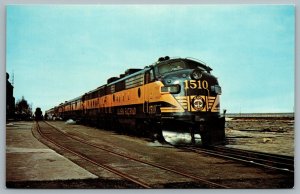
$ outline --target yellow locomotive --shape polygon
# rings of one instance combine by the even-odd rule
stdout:
[[[71,118],[83,122],[94,123],[101,127],[110,129],[111,128],[126,130],[133,130],[139,133],[150,134],[155,134],[161,139],[163,129],[180,132],[187,132],[191,134],[192,140],[194,143],[194,134],[200,134],[203,145],[223,144],[225,141],[225,133],[224,129],[225,121],[225,117],[220,115],[220,102],[221,88],[218,83],[217,78],[211,74],[212,69],[203,63],[197,60],[186,58],[174,58],[170,59],[168,56],[159,58],[159,60],[153,64],[142,69],[129,69],[118,77],[113,77],[107,80],[107,84],[103,85],[76,98],[65,102],[47,111],[48,116],[56,116],[65,119]]]

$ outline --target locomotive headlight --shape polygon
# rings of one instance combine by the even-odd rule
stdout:
[[[213,85],[215,86],[211,86],[211,91],[217,93],[215,94],[221,95],[222,91],[221,87],[218,85]]]
[[[199,80],[202,76],[202,71],[201,71],[197,69],[195,69],[191,74],[191,78],[197,80]]]
[[[180,92],[180,85],[176,84],[177,85],[162,86],[161,89],[161,93],[167,93],[176,94]]]

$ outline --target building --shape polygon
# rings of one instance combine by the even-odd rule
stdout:
[[[13,95],[13,91],[14,87],[13,86],[9,81],[9,75],[10,74],[6,73],[6,120],[11,119],[15,118],[14,117],[15,107],[15,99]]]

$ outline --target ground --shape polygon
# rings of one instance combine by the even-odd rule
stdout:
[[[226,128],[227,146],[230,147],[258,151],[283,155],[294,156],[294,120],[275,120],[253,119],[234,119],[228,118],[226,124]]]
[[[168,145],[162,145],[157,142],[148,141],[142,138],[119,134],[109,131],[99,130],[92,127],[70,124],[61,121],[59,122],[51,122],[60,129],[68,133],[79,136],[88,141],[102,145],[115,151],[121,153],[152,162],[161,164],[176,169],[183,169],[188,172],[203,176],[219,183],[224,183],[234,188],[290,188],[293,184],[293,178],[275,174],[270,170],[256,168],[220,158],[217,158],[206,155],[201,156],[191,152],[185,152]],[[7,187],[12,188],[134,188],[127,182],[122,180],[104,177],[92,170],[85,165],[75,161],[74,157],[65,158],[45,146],[32,136],[31,128],[34,122],[14,122],[12,125],[8,124],[6,132],[6,169]],[[252,150],[294,156],[294,120],[241,120],[227,119],[226,128],[227,146],[236,148]],[[158,188],[198,188],[191,182],[181,181],[176,182],[169,180],[159,185],[153,185]],[[160,179],[156,176],[148,179],[150,180]],[[62,152],[61,154],[67,156],[69,155]],[[123,168],[127,166],[122,165]]]

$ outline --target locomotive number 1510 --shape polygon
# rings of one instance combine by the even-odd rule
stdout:
[[[201,80],[203,81],[199,80],[198,81],[196,80],[186,80],[184,81],[185,87],[185,89],[208,89],[208,82],[205,80]]]

